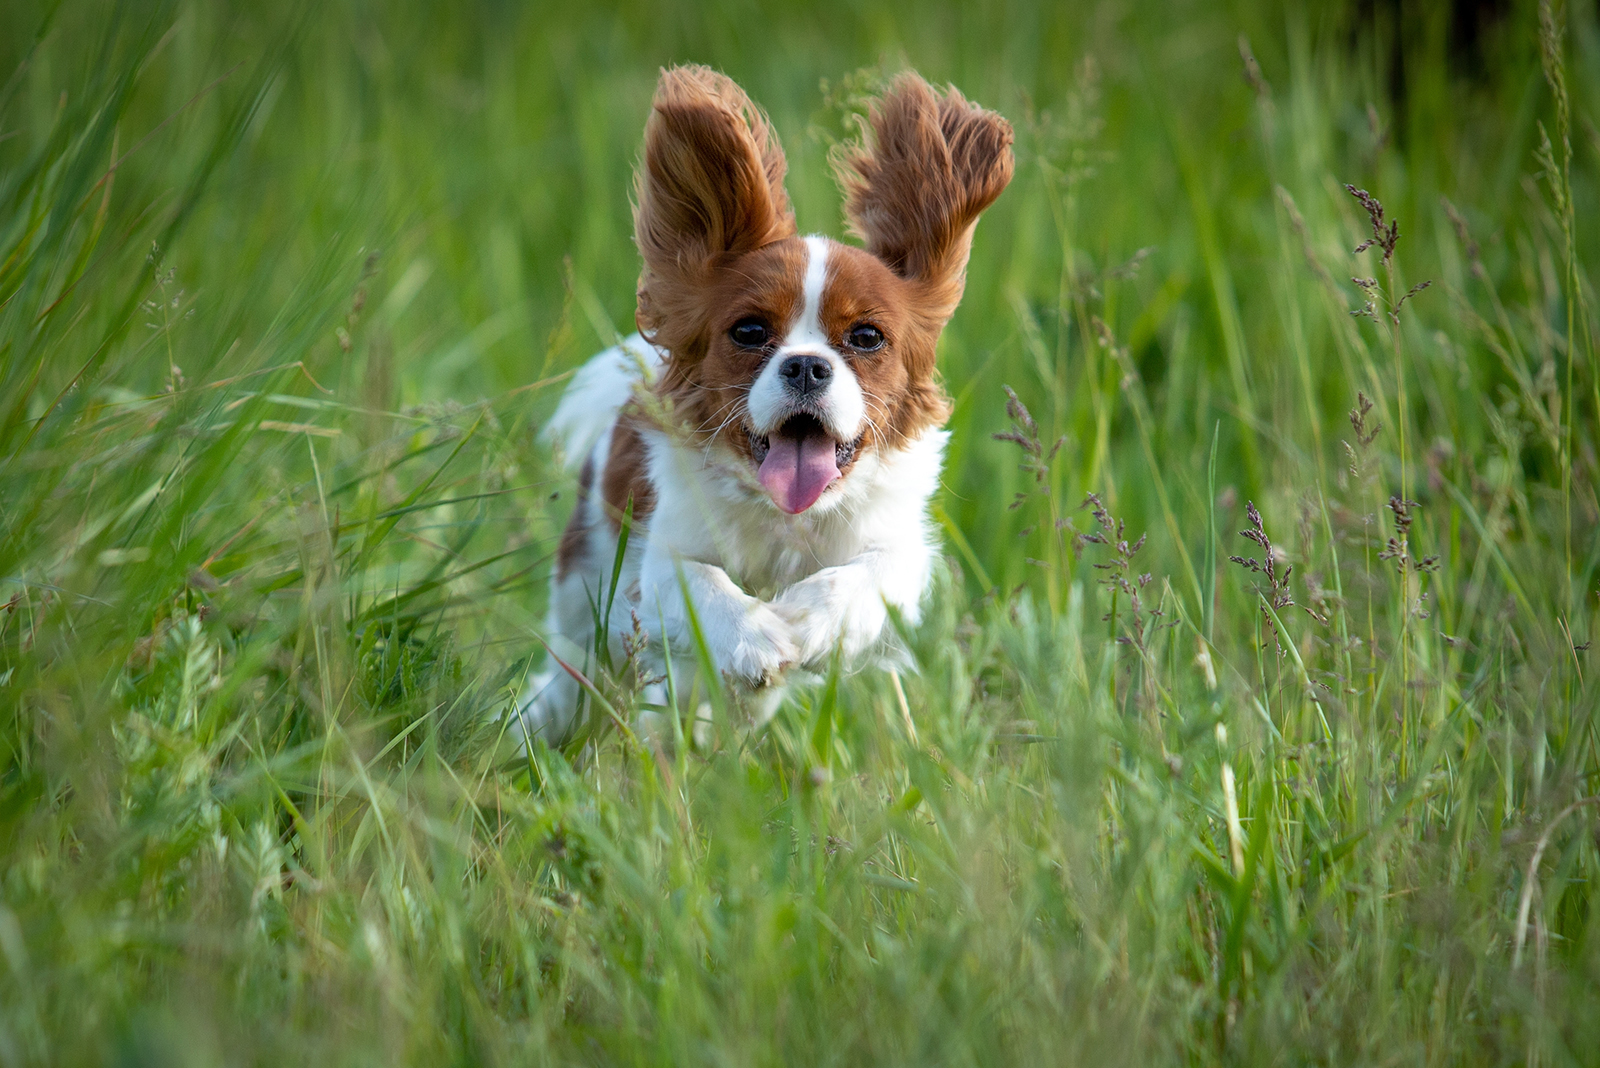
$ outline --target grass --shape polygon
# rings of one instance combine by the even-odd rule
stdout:
[[[65,0],[0,12],[0,1064],[418,1063],[1596,1063],[1600,1040],[1597,506],[1600,24],[1589,0],[1553,10],[1516,2],[1476,41],[1439,5],[984,4],[912,14],[901,5],[522,7],[111,3]],[[825,154],[880,73],[908,64],[1011,116],[1018,130],[1018,179],[979,227],[968,290],[940,356],[957,412],[939,515],[950,552],[905,676],[837,676],[755,733],[721,712],[706,746],[657,746],[605,728],[588,754],[511,755],[498,722],[537,651],[547,566],[573,490],[535,439],[568,371],[632,321],[628,178],[657,66],[690,58],[719,65],[765,102],[786,142],[801,226],[841,232]],[[1344,186],[1370,191],[1399,232],[1356,254],[1378,221]],[[633,695],[598,680],[625,715]]]

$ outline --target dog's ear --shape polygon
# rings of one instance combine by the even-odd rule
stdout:
[[[644,159],[636,180],[635,237],[645,266],[639,282],[639,324],[649,334],[681,317],[683,302],[692,301],[719,256],[752,250],[797,232],[785,187],[786,158],[766,117],[731,79],[704,66],[682,66],[663,70],[645,132]]]
[[[868,249],[902,277],[924,284],[926,306],[943,321],[960,301],[973,230],[979,215],[999,196],[1013,176],[1013,129],[1003,117],[967,102],[952,86],[941,94],[913,72],[900,75],[870,109],[871,135],[836,154],[835,168],[846,196],[846,215],[853,232],[864,240]]]

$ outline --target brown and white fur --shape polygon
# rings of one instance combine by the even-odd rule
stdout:
[[[960,300],[974,226],[1013,175],[1012,128],[999,116],[905,73],[871,106],[871,134],[836,159],[851,228],[865,248],[798,233],[783,182],[787,162],[765,117],[734,82],[702,66],[665,70],[647,123],[635,214],[636,241],[643,258],[636,315],[641,332],[581,367],[547,429],[580,472],[578,503],[558,547],[546,638],[557,657],[580,670],[591,661],[597,605],[608,599],[621,520],[631,503],[631,532],[610,617],[614,651],[638,623],[659,659],[664,644],[687,661],[691,646],[687,594],[717,670],[749,690],[773,694],[790,670],[822,667],[837,648],[848,663],[882,652],[889,605],[915,623],[937,552],[926,506],[938,483],[949,403],[936,375],[935,342]],[[553,662],[532,684],[519,721],[525,734],[558,741],[569,733],[579,693],[576,682]]]

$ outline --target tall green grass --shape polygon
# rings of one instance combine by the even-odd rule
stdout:
[[[1593,4],[1514,5],[1473,42],[1439,5],[993,4],[914,11],[893,4],[581,6],[106,4],[64,0],[0,13],[0,1064],[345,1063],[1594,1063],[1600,1059],[1600,739],[1597,735],[1600,391],[1595,294],[1600,33]],[[908,64],[1009,115],[1018,129],[1018,180],[980,225],[966,298],[942,345],[955,433],[938,511],[949,559],[912,645],[915,673],[835,677],[755,732],[720,712],[707,745],[660,745],[608,729],[587,752],[517,757],[499,722],[537,649],[546,572],[572,490],[535,440],[566,372],[632,322],[629,174],[658,66],[691,59],[721,66],[767,106],[786,143],[801,226],[841,233],[825,153],[876,78]],[[1381,238],[1346,183],[1382,201]]]

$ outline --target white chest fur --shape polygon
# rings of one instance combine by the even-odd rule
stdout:
[[[925,508],[937,486],[947,432],[930,431],[904,449],[865,454],[839,488],[803,514],[787,515],[777,509],[751,476],[736,469],[737,460],[669,440],[663,433],[649,434],[649,474],[658,494],[648,536],[652,547],[671,556],[721,566],[746,592],[767,597],[824,568],[843,565],[867,550],[904,551],[925,548],[931,539]]]

